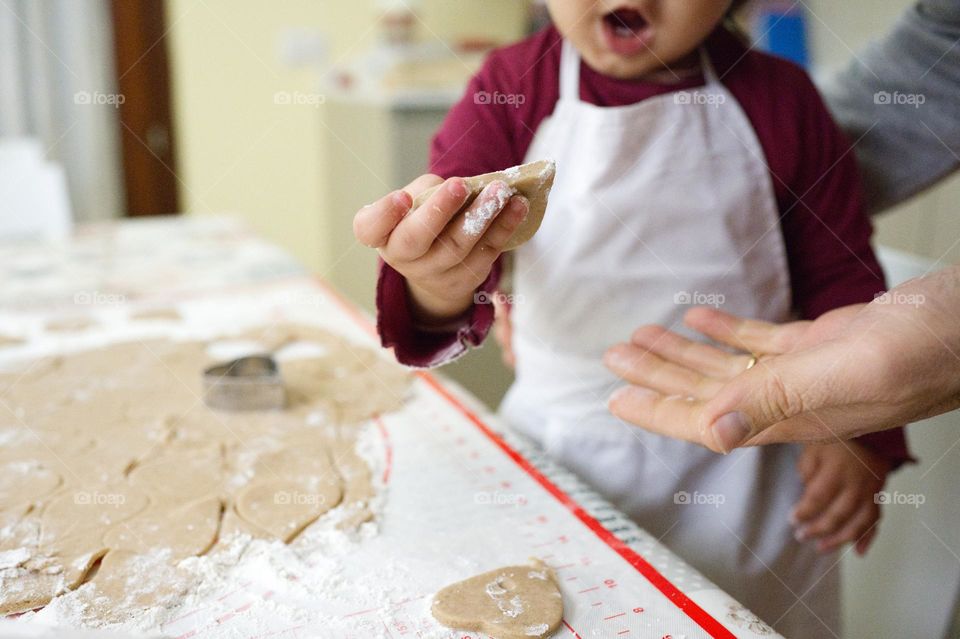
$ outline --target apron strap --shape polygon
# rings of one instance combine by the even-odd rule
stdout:
[[[580,72],[581,60],[579,54],[569,40],[564,39],[562,43],[560,70],[560,98],[564,100],[580,101]]]
[[[721,84],[721,82],[709,54],[706,49],[706,47],[701,47],[699,51],[701,66],[706,86],[716,86]]]

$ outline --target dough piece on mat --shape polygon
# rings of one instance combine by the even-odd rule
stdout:
[[[496,180],[502,181],[529,200],[529,210],[527,216],[508,241],[504,249],[506,251],[515,249],[530,240],[539,228],[546,210],[550,191],[554,182],[556,167],[553,161],[543,160],[465,179],[470,193],[464,206],[469,206],[485,187]],[[423,191],[414,201],[414,208],[421,206],[440,186]]]
[[[215,497],[191,503],[173,509],[149,507],[146,512],[109,530],[104,537],[104,543],[111,551],[120,550],[144,554],[156,549],[168,550],[170,558],[175,561],[188,557],[201,555],[211,547],[216,539],[222,511],[222,503]]]
[[[61,484],[61,476],[39,460],[27,460],[20,461],[0,462],[0,510],[11,509],[22,503],[28,503],[51,493]]]
[[[236,512],[244,520],[256,528],[267,531],[274,537],[287,543],[322,515],[339,504],[342,497],[342,492],[339,475],[315,478],[254,480],[237,495]]]
[[[488,572],[451,585],[439,591],[434,597],[431,610],[434,617],[443,625],[455,629],[485,633],[496,639],[527,639],[531,637],[546,637],[558,628],[562,621],[563,611],[562,597],[552,570],[537,559],[529,565],[509,566]]]

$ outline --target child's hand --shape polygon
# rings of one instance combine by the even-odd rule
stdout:
[[[831,444],[805,446],[797,467],[805,487],[804,493],[792,512],[791,518],[795,526],[797,538],[802,541],[817,539],[819,552],[830,552],[849,542],[856,542],[856,552],[861,555],[865,554],[875,536],[880,516],[880,505],[876,503],[875,496],[883,487],[891,465],[888,461],[853,440]]]
[[[513,192],[503,181],[493,182],[463,211],[459,211],[469,196],[464,179],[452,178],[416,210],[411,210],[413,199],[419,193],[443,181],[435,175],[423,175],[403,190],[394,192],[359,211],[354,218],[354,233],[360,242],[378,250],[383,260],[406,278],[415,313],[421,321],[442,323],[460,315],[471,306],[475,289],[487,278],[496,259],[527,213],[528,203],[523,196],[512,196]]]

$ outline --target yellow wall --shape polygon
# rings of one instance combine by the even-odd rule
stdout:
[[[324,196],[321,177],[325,169],[318,145],[323,136],[317,108],[309,105],[279,105],[274,102],[276,92],[316,94],[319,74],[310,70],[292,70],[284,66],[278,55],[282,33],[291,28],[316,29],[328,37],[334,61],[342,61],[366,51],[376,36],[374,21],[378,13],[375,0],[203,0],[167,0],[167,14],[172,68],[178,167],[184,210],[191,213],[237,213],[268,237],[288,248],[312,269],[319,270],[325,262],[320,254],[327,225],[322,210]],[[423,0],[421,12],[425,24],[420,29],[421,38],[480,35],[506,40],[520,36],[522,9],[520,0]]]

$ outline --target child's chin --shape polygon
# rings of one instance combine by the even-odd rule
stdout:
[[[594,60],[586,60],[594,70],[604,75],[619,79],[636,79],[657,69],[659,65],[656,57],[649,52],[632,56],[623,56],[605,49],[600,55],[594,56]]]

